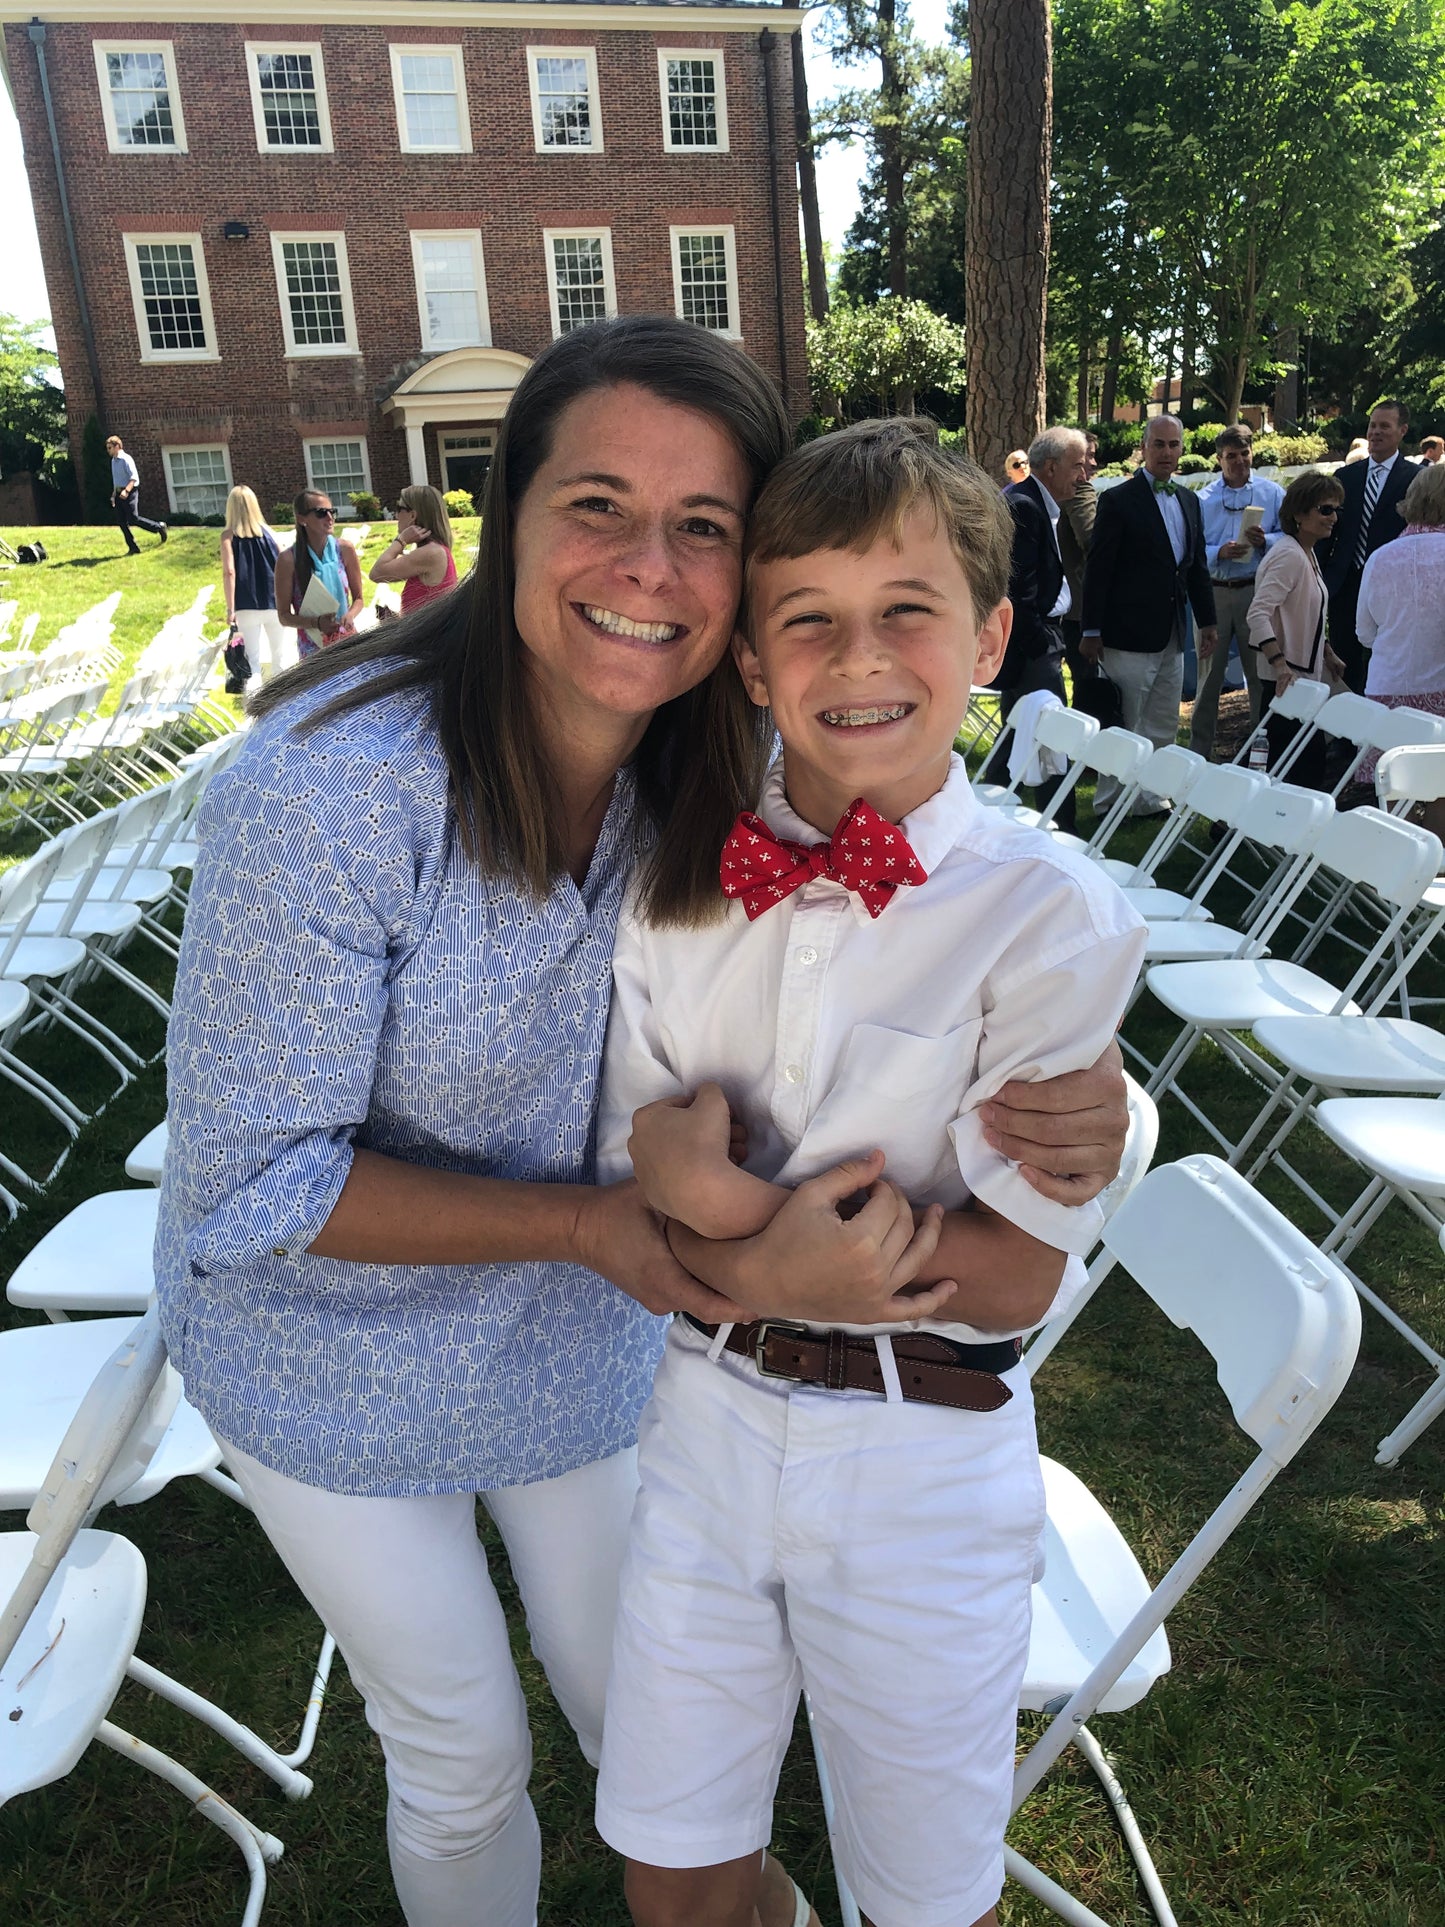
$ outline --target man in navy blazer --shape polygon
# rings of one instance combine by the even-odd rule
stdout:
[[[1028,452],[1030,476],[1003,491],[1014,525],[1009,591],[1015,615],[1007,652],[994,686],[1001,690],[1001,716],[1004,722],[1023,695],[1048,688],[1063,702],[1067,700],[1062,675],[1064,652],[1063,618],[1071,612],[1072,598],[1061,553],[1059,533],[1060,512],[1084,480],[1086,439],[1078,430],[1055,427],[1036,437]],[[991,780],[1006,781],[1007,750],[1001,743],[988,772]],[[1073,793],[1062,804],[1055,820],[1063,830],[1075,830]],[[1041,809],[1051,800],[1058,778],[1036,786],[1036,802]]]
[[[1356,634],[1356,609],[1363,566],[1371,553],[1403,534],[1404,523],[1397,509],[1419,469],[1399,452],[1409,423],[1408,409],[1396,400],[1379,403],[1370,415],[1367,433],[1370,459],[1342,466],[1335,475],[1344,493],[1333,536],[1319,544],[1316,552],[1329,596],[1329,644],[1345,665],[1345,679],[1351,689],[1363,694],[1368,667],[1367,653]],[[1367,501],[1372,505],[1367,519],[1364,513]]]
[[[1146,423],[1142,466],[1133,478],[1101,493],[1084,578],[1081,653],[1101,666],[1120,691],[1124,725],[1160,747],[1176,742],[1182,693],[1186,608],[1192,609],[1201,644],[1208,650],[1216,644],[1214,597],[1206,560],[1202,513],[1192,491],[1173,480],[1183,452],[1183,427],[1176,418],[1160,414]],[[1095,810],[1106,812],[1119,794],[1116,782],[1101,776],[1096,789]],[[1157,814],[1165,808],[1162,799],[1143,791],[1134,806],[1134,814]]]

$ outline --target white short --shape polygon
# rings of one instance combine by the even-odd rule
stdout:
[[[994,1413],[973,1413],[768,1380],[732,1354],[708,1360],[706,1339],[676,1321],[640,1431],[640,1489],[622,1581],[598,1793],[597,1828],[613,1848],[642,1863],[679,1868],[714,1865],[760,1849],[770,1840],[773,1794],[804,1687],[836,1793],[839,1864],[875,1927],[971,1927],[999,1898],[1014,1756],[1017,1698],[1028,1648],[1031,1588],[1045,1513],[1028,1378],[1021,1366],[1004,1376],[1014,1399]]]

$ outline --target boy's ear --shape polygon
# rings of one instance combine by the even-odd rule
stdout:
[[[1001,668],[1013,625],[1014,614],[1012,602],[1004,597],[979,626],[973,678],[975,684],[984,684],[991,682]]]
[[[741,629],[736,629],[732,641],[732,652],[749,697],[756,706],[765,707],[769,706],[769,696],[759,659],[750,641]]]

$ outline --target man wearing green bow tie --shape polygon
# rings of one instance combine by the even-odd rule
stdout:
[[[1183,429],[1178,419],[1160,414],[1146,423],[1142,466],[1133,478],[1101,492],[1083,586],[1081,653],[1099,664],[1120,690],[1124,725],[1160,747],[1176,742],[1182,691],[1186,608],[1193,610],[1201,650],[1206,654],[1216,645],[1215,604],[1206,561],[1202,514],[1192,490],[1174,481],[1183,451]],[[1119,791],[1112,779],[1101,778],[1096,790],[1095,810],[1108,811]],[[1164,808],[1163,800],[1144,791],[1133,806],[1135,814],[1156,814]]]

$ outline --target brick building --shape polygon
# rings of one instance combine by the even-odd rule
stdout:
[[[475,487],[511,391],[532,357],[559,332],[608,313],[676,312],[733,336],[781,381],[796,414],[807,404],[797,218],[791,41],[802,13],[754,0],[636,0],[602,5],[560,0],[360,0],[321,10],[295,0],[139,0],[135,7],[73,0],[0,0],[5,74],[22,129],[77,460],[90,412],[133,452],[151,508],[215,512],[233,481],[253,485],[266,509],[311,483],[335,496],[369,488],[389,504],[408,481]]]

